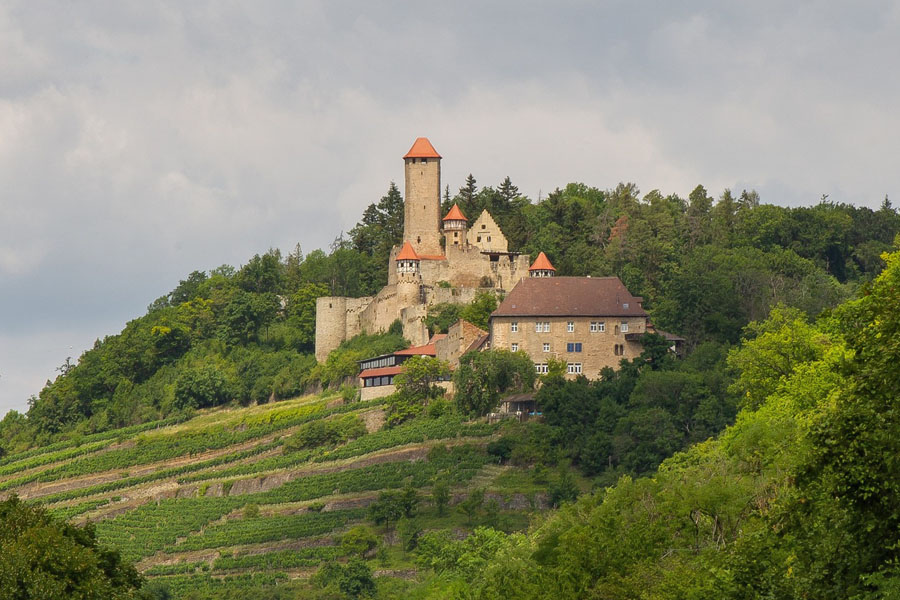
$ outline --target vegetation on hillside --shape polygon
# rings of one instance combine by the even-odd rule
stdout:
[[[446,539],[432,541],[420,552],[421,562],[432,570],[433,577],[417,591],[417,597],[466,598],[835,598],[894,598],[899,593],[897,535],[900,474],[896,462],[900,432],[895,405],[900,376],[896,366],[900,353],[900,252],[888,257],[888,267],[861,295],[810,325],[799,310],[780,310],[746,330],[751,337],[728,355],[739,376],[733,386],[744,394],[744,407],[733,426],[717,439],[699,443],[663,462],[653,477],[622,477],[616,485],[569,504],[525,535],[484,530],[462,542]]]
[[[330,252],[267,252],[240,266],[193,273],[115,336],[104,337],[31,400],[27,415],[12,411],[0,422],[0,491],[43,503],[60,518],[97,519],[96,538],[117,548],[151,579],[140,593],[155,598],[553,597],[656,598],[876,598],[897,596],[897,426],[893,404],[897,380],[900,255],[887,255],[900,229],[900,216],[886,200],[878,211],[822,201],[812,207],[786,208],[761,203],[753,191],[713,199],[699,186],[685,199],[623,185],[605,191],[573,183],[534,204],[508,180],[480,190],[471,175],[454,199],[445,193],[444,208],[457,201],[472,220],[486,207],[502,227],[513,249],[547,253],[561,275],[618,275],[643,302],[657,326],[688,338],[688,358],[675,361],[662,338],[646,337],[643,355],[605,372],[601,381],[564,380],[553,363],[535,393],[543,422],[496,424],[478,420],[505,394],[533,391],[536,381],[531,363],[523,354],[495,351],[465,355],[453,377],[459,392],[451,403],[435,383],[448,377],[446,364],[413,358],[395,396],[365,403],[337,389],[357,372],[357,360],[407,346],[399,328],[348,340],[320,365],[312,358],[316,298],[325,295],[370,296],[386,283],[388,252],[402,237],[403,202],[395,185]],[[481,293],[469,307],[433,306],[427,323],[441,332],[461,315],[483,327],[497,298]],[[126,597],[137,584],[126,564],[98,549],[89,530],[67,529],[84,546],[105,556]],[[12,514],[57,528],[44,514],[12,501]],[[531,515],[552,506],[560,509],[545,518]],[[25,543],[18,533],[0,543]],[[296,399],[305,390],[325,393]]]
[[[142,579],[132,565],[122,560],[117,551],[106,548],[98,544],[93,528],[74,526],[56,519],[41,508],[29,506],[14,496],[0,503],[0,600],[14,600],[29,598],[48,600],[93,600],[99,598],[118,600],[142,598],[137,592],[142,583]]]
[[[823,201],[811,207],[787,208],[762,203],[753,191],[734,196],[726,189],[716,202],[700,185],[685,199],[653,191],[641,197],[634,185],[622,185],[607,191],[572,183],[535,203],[520,194],[508,178],[497,187],[479,188],[471,175],[455,197],[445,194],[444,210],[456,201],[472,220],[486,207],[505,231],[512,248],[533,255],[545,250],[561,275],[618,275],[633,293],[642,295],[656,325],[684,336],[692,349],[705,342],[736,344],[746,323],[763,319],[775,304],[797,307],[812,317],[850,297],[858,284],[871,280],[884,266],[880,254],[889,249],[900,227],[900,216],[886,199],[878,211]],[[0,423],[0,453],[52,442],[58,435],[87,434],[147,422],[187,411],[235,402],[245,404],[289,397],[323,385],[336,386],[354,370],[354,361],[366,355],[395,349],[400,343],[368,346],[365,339],[324,366],[317,366],[311,354],[314,345],[315,299],[323,295],[374,295],[386,283],[389,249],[402,238],[403,199],[393,183],[384,198],[368,207],[348,236],[337,238],[328,253],[318,250],[302,255],[299,246],[285,258],[276,249],[253,257],[238,270],[226,265],[208,272],[194,271],[171,292],[150,304],[147,314],[128,323],[121,333],[97,341],[93,349],[60,367],[60,375],[31,400],[27,415],[12,411]],[[483,327],[496,298],[483,294],[469,307],[433,307],[428,324],[435,331],[443,330],[460,315]]]

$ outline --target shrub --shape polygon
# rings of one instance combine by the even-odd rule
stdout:
[[[360,525],[352,528],[343,535],[341,539],[341,549],[345,554],[363,557],[378,545],[378,538],[370,528]]]

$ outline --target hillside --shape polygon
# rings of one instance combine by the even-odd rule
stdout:
[[[151,580],[150,589],[161,585],[180,597],[221,597],[225,593],[248,594],[271,582],[300,585],[323,564],[346,561],[355,552],[340,544],[345,533],[361,523],[378,541],[365,560],[382,583],[412,577],[417,570],[410,551],[419,532],[432,528],[451,529],[461,535],[479,525],[489,525],[509,531],[525,529],[530,513],[548,508],[548,490],[559,476],[553,473],[534,476],[534,469],[502,466],[484,448],[499,433],[499,425],[464,421],[456,415],[424,416],[391,429],[381,429],[385,407],[378,402],[346,403],[338,395],[310,396],[255,407],[210,411],[185,420],[172,419],[85,437],[5,457],[0,463],[0,489],[5,496],[15,492],[22,500],[43,502],[53,513],[77,523],[94,521],[99,541],[116,548]],[[409,516],[391,517],[376,525],[369,507],[391,489],[414,496]],[[331,445],[321,435],[326,423],[337,423],[354,438]],[[433,492],[436,481],[447,485],[447,509],[436,506]],[[464,513],[458,505],[484,491],[483,502]]]

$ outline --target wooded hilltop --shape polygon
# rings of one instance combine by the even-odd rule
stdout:
[[[878,210],[827,201],[796,209],[762,203],[755,192],[723,192],[715,199],[700,185],[685,199],[654,190],[644,195],[629,183],[607,190],[572,183],[535,202],[521,195],[508,177],[496,187],[479,187],[471,174],[454,196],[444,190],[444,213],[456,202],[467,215],[489,210],[513,246],[532,256],[546,251],[560,275],[618,276],[643,303],[655,326],[686,338],[687,356],[680,360],[651,340],[642,354],[595,381],[543,375],[537,393],[542,421],[500,426],[473,420],[481,413],[462,401],[403,404],[403,417],[392,420],[404,398],[384,399],[386,447],[445,436],[485,439],[485,444],[429,451],[429,473],[401,470],[379,488],[355,482],[347,490],[390,490],[369,508],[329,528],[364,520],[389,529],[362,552],[316,556],[315,566],[343,556],[335,572],[323,568],[309,583],[270,586],[271,581],[193,594],[180,587],[176,597],[317,598],[375,597],[438,598],[890,598],[900,596],[898,537],[900,494],[900,418],[895,405],[900,376],[900,216],[886,197]],[[65,365],[30,402],[26,415],[11,410],[0,422],[0,474],[14,474],[0,489],[9,490],[57,476],[34,470],[46,448],[62,454],[156,426],[176,426],[224,407],[268,407],[310,392],[345,398],[345,404],[291,405],[290,436],[268,438],[277,427],[245,420],[217,431],[235,445],[251,439],[284,447],[278,466],[316,460],[375,435],[362,414],[382,403],[355,408],[347,379],[357,373],[357,360],[406,347],[398,329],[345,341],[323,364],[313,358],[316,298],[327,295],[370,296],[386,284],[389,252],[403,237],[403,199],[394,183],[351,231],[336,238],[329,251],[269,251],[240,266],[193,272],[123,329]],[[473,502],[462,539],[443,518],[438,479],[458,467],[471,477],[488,463],[508,467],[538,486],[554,510],[534,513],[524,523],[511,509],[507,520],[483,512],[474,487],[455,502]],[[415,518],[418,486],[427,486],[435,513],[404,540],[397,564],[414,567],[415,577],[373,577],[373,548],[395,546],[389,523]],[[483,327],[497,300],[483,295],[469,306],[433,306],[427,323],[433,332],[443,331],[461,315]],[[127,535],[127,523],[114,520],[99,530],[102,543],[122,540],[127,560],[150,559]],[[59,496],[58,517],[89,515],[113,497],[74,504]],[[232,499],[225,488],[216,513],[184,530],[196,532],[247,503]],[[184,532],[174,530],[152,550],[169,551]],[[249,503],[297,501],[272,491]],[[61,476],[82,476],[77,460],[57,472]],[[6,511],[24,520],[21,504]]]

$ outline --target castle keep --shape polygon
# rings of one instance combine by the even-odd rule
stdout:
[[[316,306],[316,359],[321,362],[343,341],[363,332],[372,333],[387,330],[394,321],[399,319],[403,327],[403,334],[414,346],[427,344],[428,332],[424,322],[428,306],[439,303],[471,303],[479,289],[507,293],[521,280],[529,276],[529,257],[508,250],[508,242],[490,214],[485,210],[470,227],[467,218],[456,205],[442,219],[440,210],[441,158],[427,138],[418,138],[404,158],[405,180],[404,232],[402,245],[391,250],[388,283],[375,297],[352,298],[340,297],[319,297]]]

